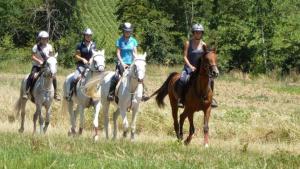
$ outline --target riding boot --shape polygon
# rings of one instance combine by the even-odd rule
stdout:
[[[183,108],[184,107],[184,103],[185,99],[184,101],[185,96],[184,91],[184,83],[181,81],[178,82],[178,88],[177,86],[178,91],[177,89],[178,93],[178,97],[179,95],[178,100],[178,104],[177,102],[178,107]]]
[[[71,101],[72,96],[75,89],[75,87],[77,82],[76,78],[74,81],[73,79],[71,83],[70,84],[70,90],[68,96],[66,97],[67,101]]]
[[[143,83],[142,82],[143,86],[143,92],[141,101],[145,102],[151,98],[146,94],[145,89],[145,84]]]
[[[216,108],[214,107],[218,107],[218,105],[217,101],[213,98],[212,99],[211,107]],[[214,89],[214,80],[212,79],[210,84],[212,85],[210,86],[213,93]]]
[[[115,94],[115,90],[118,80],[114,77],[112,77],[110,86],[109,91],[109,95],[108,93],[107,100],[109,101],[113,101],[114,99]]]
[[[32,75],[30,74],[28,78],[27,78],[25,90],[25,95],[23,95],[23,98],[28,99],[29,97],[30,92],[32,84],[33,78],[32,80]]]
[[[59,101],[62,99],[58,96],[57,91],[57,82],[56,78],[57,77],[53,78],[53,82],[54,92],[54,99],[58,101]]]

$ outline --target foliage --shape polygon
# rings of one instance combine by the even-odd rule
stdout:
[[[299,49],[299,21],[300,16],[299,9],[299,2],[291,0],[283,2],[278,0],[272,1],[273,0],[261,1],[257,0],[243,1],[218,0],[208,1],[201,0],[159,1],[155,1],[145,0],[141,1],[133,0],[121,0],[118,6],[117,16],[120,21],[132,21],[137,26],[136,33],[141,41],[141,46],[143,50],[149,51],[151,62],[155,62],[169,64],[168,55],[178,56],[182,55],[182,45],[184,40],[188,39],[191,25],[196,22],[202,23],[205,27],[205,33],[204,40],[210,45],[217,45],[220,59],[220,69],[225,70],[240,69],[244,72],[264,73],[274,69],[280,68],[284,71],[290,71],[293,67],[299,71],[300,54]],[[183,63],[179,56],[179,60],[175,59],[175,63]]]
[[[72,55],[76,44],[82,37],[80,33],[84,28],[89,27],[94,31],[94,39],[97,43],[97,47],[106,49],[107,61],[112,62],[115,58],[115,41],[120,35],[119,25],[125,21],[132,22],[135,28],[134,35],[140,44],[139,52],[144,51],[148,53],[148,62],[171,65],[183,63],[182,52],[184,42],[190,38],[192,24],[198,22],[204,25],[205,31],[203,39],[209,45],[217,46],[219,57],[219,66],[222,71],[230,71],[237,68],[245,72],[250,72],[255,74],[272,72],[277,70],[284,74],[294,71],[300,72],[300,26],[299,22],[300,16],[300,2],[295,0],[268,0],[264,1],[256,0],[243,1],[217,0],[206,1],[202,0],[171,0],[167,1],[135,0],[92,0],[88,1],[76,0],[59,1],[55,0],[31,0],[27,1],[17,0],[1,0],[0,5],[0,34],[2,55],[6,56],[7,50],[27,47],[30,49],[35,42],[36,33],[43,29],[50,32],[50,37],[55,47],[60,53],[60,63],[69,67],[74,63]]]

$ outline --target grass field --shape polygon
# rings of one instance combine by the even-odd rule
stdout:
[[[115,141],[105,139],[103,132],[103,118],[101,113],[100,117],[102,134],[99,142],[92,142],[92,114],[90,109],[86,111],[86,122],[84,134],[80,137],[68,137],[67,132],[69,128],[68,115],[60,113],[60,102],[54,102],[49,131],[46,135],[38,135],[32,136],[32,118],[35,106],[30,102],[27,107],[27,112],[24,135],[17,132],[19,125],[19,119],[12,123],[8,123],[8,116],[13,114],[13,105],[18,96],[20,81],[27,69],[29,70],[30,65],[19,65],[18,73],[14,73],[16,69],[1,69],[0,84],[0,113],[0,167],[5,168],[271,168],[300,168],[300,82],[291,80],[277,81],[266,76],[250,77],[245,77],[237,72],[223,75],[216,80],[215,97],[219,103],[219,107],[213,110],[210,122],[210,147],[206,149],[203,146],[203,134],[202,130],[203,112],[195,113],[195,121],[196,133],[191,145],[186,146],[176,141],[169,105],[164,109],[158,109],[153,99],[142,104],[138,117],[137,124],[138,135],[135,142],[131,142],[127,139],[119,139]],[[161,85],[171,71],[181,71],[181,66],[169,67],[148,65],[146,81],[148,93],[151,93]],[[73,70],[60,69],[58,76],[60,90],[65,75]],[[186,121],[184,128],[186,137],[188,129],[188,122]],[[109,65],[107,69],[112,71],[113,65]],[[168,103],[168,99],[164,100]]]

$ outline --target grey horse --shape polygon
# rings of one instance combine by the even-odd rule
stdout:
[[[40,75],[32,89],[32,93],[28,99],[26,96],[26,82],[28,78],[29,75],[27,75],[23,79],[21,83],[20,94],[19,98],[16,103],[15,108],[15,109],[18,115],[21,110],[21,125],[19,131],[21,134],[24,130],[24,126],[25,110],[27,100],[31,98],[31,100],[36,106],[36,110],[33,117],[34,128],[33,129],[33,135],[36,131],[36,122],[38,117],[39,119],[40,129],[40,133],[46,133],[48,126],[50,122],[51,106],[53,99],[54,95],[53,78],[57,71],[57,54],[56,52],[55,56],[52,56],[47,59],[41,69]],[[42,107],[44,106],[46,110],[46,119],[44,124],[44,119],[42,115]]]
[[[80,119],[79,134],[81,134],[83,130],[84,124],[84,109],[93,106],[95,110],[94,115],[98,115],[100,110],[101,104],[99,97],[101,88],[100,85],[102,77],[104,72],[105,66],[105,61],[104,50],[100,51],[93,51],[93,55],[83,75],[84,77],[77,83],[76,88],[76,92],[72,96],[71,100],[67,101],[66,97],[69,96],[70,90],[70,84],[72,80],[74,73],[69,74],[66,79],[63,86],[64,93],[64,97],[63,101],[62,110],[64,112],[68,110],[70,117],[71,128],[68,134],[71,135],[75,135],[76,133],[75,128],[76,130],[76,122],[77,114],[80,113]],[[90,81],[95,81],[96,85],[93,87],[89,87],[87,86]],[[95,128],[96,134],[98,130],[98,120],[97,123],[93,123]],[[74,111],[75,104],[77,104],[76,110]],[[99,135],[95,135],[95,139],[97,139]]]
[[[135,139],[136,125],[136,121],[140,103],[142,98],[143,90],[143,80],[145,76],[146,70],[146,53],[140,54],[135,58],[133,63],[129,68],[125,70],[122,77],[116,90],[116,95],[118,96],[119,100],[117,104],[117,109],[113,115],[114,126],[113,137],[115,140],[117,137],[117,119],[120,113],[122,117],[123,131],[123,137],[126,137],[129,129],[129,126],[127,118],[127,110],[132,110],[132,118],[130,126],[131,132],[131,139],[133,140]],[[107,97],[109,90],[111,79],[115,72],[110,72],[105,76],[101,86],[101,100],[103,108],[104,118],[104,126],[107,140],[109,137],[109,107],[111,102],[107,100]],[[97,117],[93,120],[98,122]]]

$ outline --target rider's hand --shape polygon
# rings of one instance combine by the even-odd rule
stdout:
[[[122,65],[124,68],[125,69],[129,67],[130,66],[126,64],[122,64]]]
[[[89,63],[85,58],[82,58],[82,62],[86,65]]]
[[[42,65],[43,65],[44,61],[45,60],[39,60],[39,64]]]
[[[196,66],[195,68],[192,64],[190,67],[193,73],[196,69]]]

